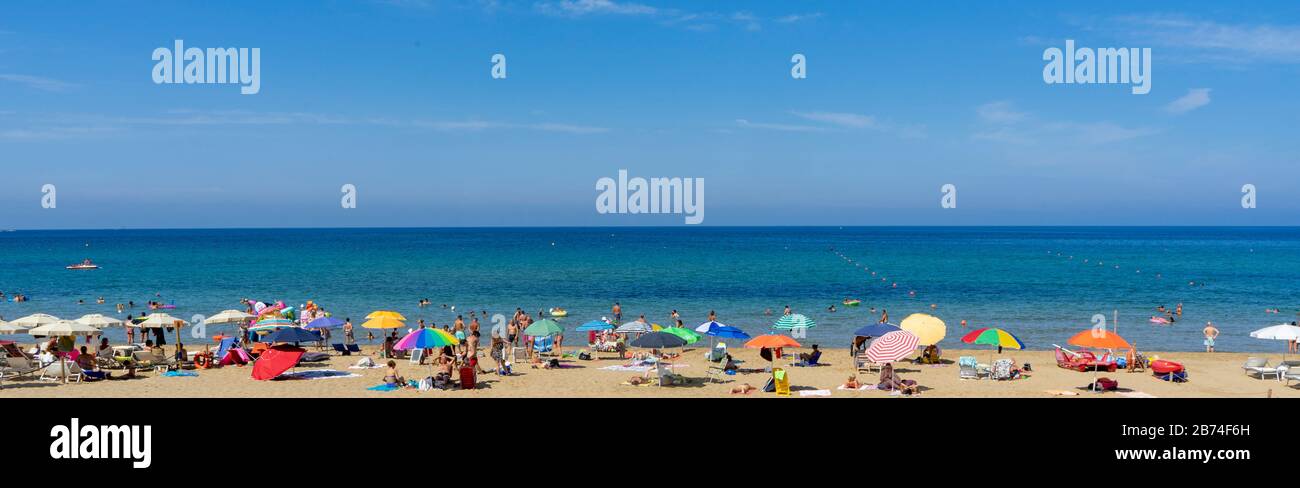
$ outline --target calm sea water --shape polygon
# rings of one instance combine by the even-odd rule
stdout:
[[[136,316],[156,293],[178,307],[170,313],[186,318],[240,307],[240,297],[298,305],[309,299],[354,322],[375,309],[390,309],[442,325],[470,309],[509,314],[518,306],[530,312],[561,305],[570,311],[566,327],[608,315],[613,301],[621,302],[627,321],[643,313],[650,321],[665,324],[674,308],[692,328],[715,309],[721,321],[755,334],[765,332],[785,305],[818,321],[807,342],[843,348],[855,328],[878,320],[868,308],[887,309],[894,323],[911,313],[932,311],[950,324],[946,347],[957,345],[963,318],[971,327],[998,326],[1014,332],[1033,349],[1049,348],[1090,325],[1092,315],[1119,313],[1118,332],[1145,350],[1201,350],[1203,323],[1213,320],[1222,331],[1219,350],[1280,351],[1282,344],[1248,338],[1248,331],[1296,318],[1300,286],[1300,228],[920,228],[672,228],[159,230],[45,231],[0,232],[0,291],[28,294],[29,303],[0,302],[0,316],[11,319],[39,311],[70,319],[94,312],[117,316],[113,304],[136,301]],[[1171,327],[1148,323],[1158,305],[1172,306],[1184,304],[1184,317]],[[103,268],[96,271],[68,271],[63,266],[90,257]],[[838,304],[846,296],[863,300],[858,308]],[[125,338],[121,327],[106,333],[114,343]],[[418,308],[419,298],[432,299],[433,307]]]

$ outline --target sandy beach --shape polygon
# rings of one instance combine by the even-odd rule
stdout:
[[[730,394],[731,387],[746,383],[760,388],[770,375],[759,371],[722,377],[719,383],[709,382],[703,348],[687,348],[675,362],[675,371],[691,380],[683,386],[630,386],[622,383],[641,373],[600,369],[629,362],[605,358],[587,361],[563,359],[559,370],[517,368],[514,376],[502,377],[490,373],[479,376],[479,390],[402,390],[387,392],[366,390],[381,383],[386,369],[349,369],[361,356],[331,356],[327,362],[301,366],[296,371],[327,368],[359,375],[354,377],[257,381],[250,378],[251,366],[199,370],[196,377],[164,377],[152,371],[140,371],[137,379],[61,384],[56,382],[5,378],[0,398],[37,397],[169,397],[192,398],[227,397],[408,397],[412,398],[575,397],[656,397],[679,398],[704,397],[779,398],[773,393]],[[1245,375],[1240,367],[1247,357],[1261,354],[1229,353],[1145,352],[1183,363],[1189,372],[1189,383],[1172,383],[1155,378],[1151,373],[1098,373],[1119,381],[1120,391],[1096,394],[1084,390],[1094,375],[1056,367],[1052,351],[1009,351],[991,358],[1013,358],[1018,364],[1031,363],[1033,371],[1026,378],[1008,381],[959,380],[957,364],[929,365],[897,364],[899,376],[919,382],[923,391],[919,398],[942,397],[973,398],[998,397],[1042,398],[1051,397],[1094,398],[1167,397],[1300,397],[1300,389],[1272,379],[1263,380]],[[802,396],[802,391],[829,390],[829,398],[904,398],[875,390],[850,391],[837,389],[855,371],[853,362],[846,349],[824,349],[822,367],[788,367],[793,398],[828,398],[823,396]],[[733,349],[733,356],[744,361],[742,368],[761,368],[767,365],[754,349]],[[430,366],[417,366],[400,359],[399,372],[408,379],[428,376]],[[946,350],[946,361],[968,354],[987,364],[990,350]],[[865,383],[876,383],[877,373],[863,373],[858,377]],[[1280,354],[1264,355],[1274,364],[1281,360]],[[365,346],[367,355],[376,352],[373,347]]]

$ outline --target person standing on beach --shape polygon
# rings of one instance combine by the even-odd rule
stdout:
[[[127,315],[125,323],[127,324],[126,328],[127,340],[128,344],[135,344],[135,328],[131,326],[133,319],[131,315]]]
[[[347,318],[343,327],[345,342],[349,344],[355,343],[354,333],[352,324],[350,318]]]
[[[1203,331],[1205,338],[1204,344],[1206,347],[1206,352],[1209,353],[1215,352],[1215,340],[1219,334],[1219,331],[1211,322],[1207,322],[1207,324]]]
[[[614,317],[614,325],[621,325],[622,310],[619,302],[615,302],[611,309],[611,312]]]

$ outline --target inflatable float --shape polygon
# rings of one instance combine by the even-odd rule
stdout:
[[[845,306],[855,307],[860,305],[861,301],[857,299],[844,299],[841,303]]]
[[[565,317],[569,314],[566,309],[558,307],[549,309],[549,315],[553,317]]]
[[[1184,371],[1184,366],[1176,362],[1165,360],[1155,360],[1150,363],[1149,367],[1155,374],[1162,375],[1173,373],[1178,373]]]
[[[1161,317],[1152,317],[1150,320],[1151,323],[1160,324],[1169,324],[1169,323],[1168,319]]]

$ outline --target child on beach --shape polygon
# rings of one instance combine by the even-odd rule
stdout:
[[[394,386],[398,386],[405,389],[407,385],[405,379],[398,374],[397,363],[393,360],[389,360],[387,363],[388,370],[384,380],[385,384]]]

